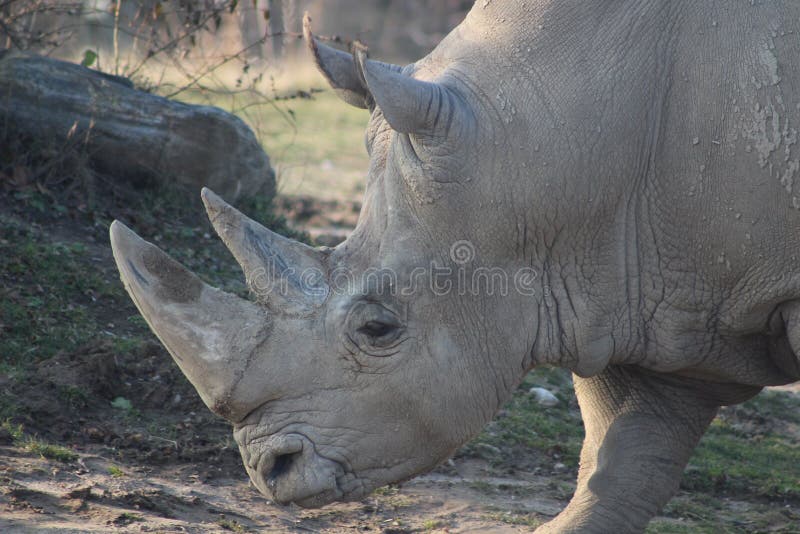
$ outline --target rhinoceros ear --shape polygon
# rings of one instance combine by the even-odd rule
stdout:
[[[310,27],[311,19],[306,11],[303,20],[303,33],[305,41],[314,58],[316,66],[339,97],[347,103],[356,107],[372,109],[374,101],[368,90],[362,75],[358,68],[354,55],[322,44],[312,33]],[[403,67],[386,63],[379,63],[386,69],[397,72],[401,71]]]
[[[437,136],[443,136],[447,134],[454,120],[466,113],[466,104],[453,90],[442,84],[417,80],[397,70],[388,68],[385,64],[368,59],[364,50],[356,49],[355,54],[358,64],[370,94],[382,112],[385,119],[394,130],[401,133]]]

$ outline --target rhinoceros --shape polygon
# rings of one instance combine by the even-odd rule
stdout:
[[[111,224],[111,242],[122,281],[146,320],[212,411],[231,421],[246,469],[255,487],[275,501],[309,507],[362,498],[375,488],[430,470],[482,429],[533,367],[552,364],[571,371],[586,430],[575,495],[561,514],[540,529],[544,532],[640,532],[676,490],[689,456],[720,406],[745,401],[765,387],[800,380],[800,152],[800,3],[791,0],[743,2],[479,0],[464,20],[427,57],[403,67],[369,59],[363,46],[346,53],[319,41],[304,22],[304,35],[318,67],[338,95],[350,104],[371,110],[365,143],[371,159],[363,206],[355,231],[336,248],[315,248],[278,236],[204,189],[202,196],[212,224],[243,269],[254,298],[246,299],[215,289],[118,222]]]

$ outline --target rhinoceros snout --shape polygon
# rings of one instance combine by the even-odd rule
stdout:
[[[344,470],[340,464],[319,454],[314,445],[307,437],[297,434],[272,435],[264,439],[254,440],[240,446],[243,460],[250,479],[260,492],[282,505],[294,503],[304,507],[318,507],[342,498],[343,494],[339,487],[338,479],[344,474]]]

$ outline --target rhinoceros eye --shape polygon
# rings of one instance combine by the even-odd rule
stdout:
[[[367,303],[360,303],[351,310],[349,324],[351,333],[347,336],[350,342],[357,346],[362,351],[373,356],[386,356],[389,350],[400,342],[404,330],[398,317],[391,311],[378,303],[369,302]]]
[[[359,332],[373,338],[379,338],[387,336],[397,329],[396,325],[386,323],[379,321],[369,321],[358,329]]]

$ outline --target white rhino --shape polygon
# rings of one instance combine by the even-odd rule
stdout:
[[[278,502],[312,506],[363,497],[375,488],[431,469],[482,429],[531,368],[547,363],[571,369],[586,428],[577,489],[567,508],[542,532],[639,532],[675,492],[689,456],[720,405],[744,401],[766,386],[800,380],[800,187],[800,154],[796,131],[800,115],[800,1],[739,2],[480,0],[462,23],[429,56],[403,68],[367,59],[363,49],[347,54],[316,42],[305,23],[306,39],[322,72],[344,101],[373,111],[365,138],[371,161],[363,208],[355,231],[337,248],[313,248],[275,235],[205,190],[202,194],[212,223],[242,267],[255,297],[252,302],[212,288],[116,221],[110,229],[114,254],[128,293],[210,409],[231,421],[248,473],[258,489]]]

